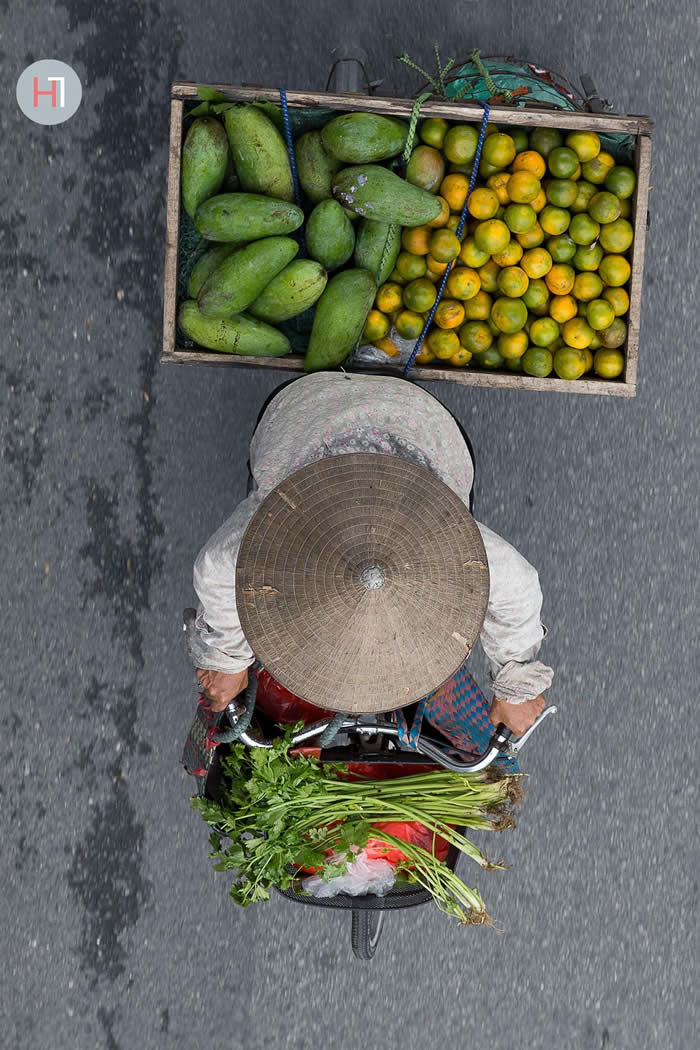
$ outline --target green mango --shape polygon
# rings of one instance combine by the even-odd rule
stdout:
[[[333,195],[342,204],[364,217],[409,227],[425,225],[441,214],[441,205],[436,196],[419,187],[412,185],[382,166],[368,164],[341,170],[333,179]]]
[[[271,119],[256,105],[240,104],[228,109],[224,115],[224,121],[240,184],[244,191],[261,194],[290,202],[294,201],[294,188],[286,142]]]
[[[303,210],[286,201],[251,193],[227,193],[212,197],[199,207],[195,216],[195,224],[200,234],[207,240],[218,242],[249,242],[270,236],[278,236],[292,233],[302,225],[304,218]]]
[[[275,328],[257,319],[248,317],[244,314],[228,319],[212,319],[204,316],[195,301],[189,300],[182,303],[178,312],[178,322],[183,332],[198,345],[216,351],[251,356],[282,356],[290,351],[290,343],[286,336]]]
[[[355,347],[361,337],[367,316],[372,306],[376,292],[376,283],[372,274],[365,269],[350,269],[342,272],[331,278],[316,305],[312,329],[304,363],[304,371],[311,372],[333,368],[341,364]]]
[[[332,177],[342,166],[342,162],[328,155],[323,147],[320,131],[310,131],[300,136],[295,145],[295,158],[300,185],[311,203],[317,204],[326,199],[332,199]]]
[[[394,267],[401,248],[401,228],[396,225],[364,218],[361,221],[357,232],[353,260],[357,267],[369,270],[374,275],[378,285],[385,283]],[[384,250],[389,238],[389,246],[385,257]],[[380,269],[381,259],[385,258],[384,266]]]
[[[188,296],[192,299],[196,299],[203,284],[219,265],[234,252],[239,248],[238,244],[223,243],[207,250],[196,262],[190,275],[187,288]]]
[[[260,295],[248,308],[248,312],[261,320],[272,323],[277,323],[299,315],[312,306],[318,299],[326,287],[328,277],[327,273],[319,263],[310,259],[295,259],[273,278]]]
[[[194,120],[186,136],[182,151],[181,181],[183,205],[188,215],[193,218],[200,204],[217,193],[226,175],[229,151],[226,133],[220,121],[211,117],[202,117]]]
[[[341,115],[330,120],[323,128],[321,133],[324,150],[332,156],[345,163],[360,164],[383,160],[397,155],[404,149],[408,132],[408,125],[403,121],[373,113],[356,112]]]
[[[355,234],[352,224],[337,201],[331,199],[320,202],[313,210],[307,221],[305,229],[306,246],[309,256],[330,271],[338,268],[346,263],[352,255],[355,242]]]
[[[235,165],[229,146],[228,152],[226,172],[221,187],[221,193],[237,192],[240,188],[238,177],[235,169]]]
[[[205,316],[215,318],[229,318],[244,311],[262,292],[267,285],[297,254],[300,245],[292,239],[284,237],[270,237],[245,246],[236,251],[218,267],[202,285],[198,298],[199,308]]]
[[[445,161],[440,151],[426,145],[419,145],[412,152],[406,167],[406,181],[421,188],[433,194],[438,194],[440,185],[444,177],[445,171]]]

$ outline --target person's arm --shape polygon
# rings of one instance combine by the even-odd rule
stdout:
[[[542,595],[536,570],[508,543],[481,523],[477,523],[485,546],[489,565],[490,585],[488,606],[480,634],[480,640],[490,663],[494,700],[490,714],[493,722],[501,721],[520,735],[533,723],[545,706],[543,693],[551,685],[553,670],[536,659],[547,630],[541,622]]]
[[[248,683],[248,669],[255,661],[255,656],[243,634],[236,606],[235,587],[235,567],[240,543],[248,522],[259,505],[260,500],[255,491],[238,505],[231,516],[210,538],[199,553],[194,566],[193,582],[199,601],[196,619],[187,639],[188,649],[199,680],[210,699],[214,710],[222,710]]]

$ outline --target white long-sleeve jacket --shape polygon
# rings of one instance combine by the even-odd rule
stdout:
[[[235,565],[245,527],[267,494],[290,474],[321,457],[358,452],[373,452],[400,456],[434,471],[468,506],[473,477],[472,460],[456,421],[438,400],[421,388],[399,378],[326,372],[306,376],[288,385],[270,402],[251,441],[250,462],[255,488],[201,549],[194,566],[194,585],[199,601],[196,621],[187,643],[195,667],[233,673],[249,667],[256,659],[241,629],[235,601]],[[510,544],[477,521],[489,562],[490,584],[488,607],[479,637],[490,664],[494,695],[511,702],[522,702],[544,691],[551,683],[553,671],[535,659],[546,631],[540,620],[542,597],[537,572]]]

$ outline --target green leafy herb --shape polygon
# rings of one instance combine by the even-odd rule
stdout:
[[[315,757],[289,753],[290,740],[303,724],[286,728],[271,749],[254,749],[235,743],[222,763],[224,788],[220,803],[197,797],[191,803],[213,830],[210,841],[215,870],[235,872],[230,896],[241,906],[268,899],[270,887],[287,889],[296,885],[298,868],[316,868],[325,880],[344,873],[355,855],[351,847],[364,847],[371,836],[398,847],[408,859],[397,866],[398,876],[423,886],[431,892],[439,908],[466,924],[490,922],[480,892],[467,888],[451,868],[430,852],[373,827],[379,821],[416,821],[443,838],[487,871],[504,867],[490,862],[482,851],[454,827],[500,830],[514,825],[513,810],[521,797],[520,778],[491,770],[469,775],[441,771],[388,780],[344,779],[342,765],[322,765]],[[326,850],[336,855],[330,862]]]

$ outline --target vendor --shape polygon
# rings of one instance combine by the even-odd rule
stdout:
[[[250,447],[251,491],[199,552],[194,568],[194,586],[199,599],[197,618],[187,641],[198,679],[215,712],[221,710],[247,686],[249,668],[256,658],[242,631],[235,598],[235,570],[238,551],[246,526],[269,492],[296,471],[323,458],[353,453],[374,453],[401,458],[436,474],[469,508],[475,468],[464,433],[449,411],[426,390],[401,378],[322,371],[288,382],[269,402],[260,416]],[[489,713],[493,724],[503,723],[520,737],[545,708],[544,692],[551,683],[553,671],[536,659],[546,631],[540,620],[542,597],[537,572],[513,547],[483,524],[477,523],[488,561],[489,579],[488,605],[478,637],[490,662],[493,699]]]

